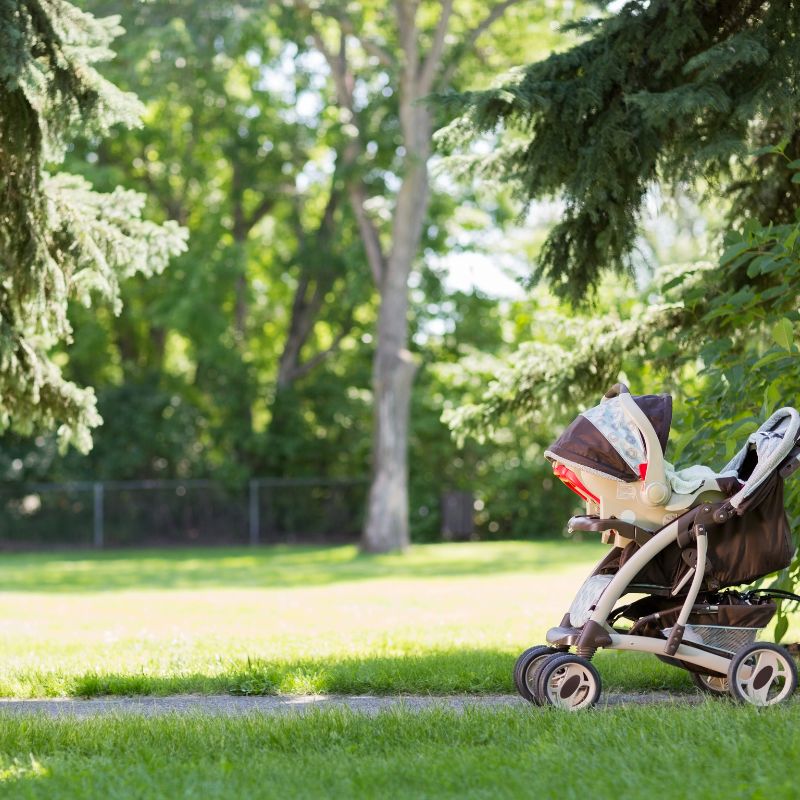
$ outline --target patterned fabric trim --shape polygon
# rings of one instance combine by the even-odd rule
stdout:
[[[638,428],[632,424],[621,403],[620,398],[616,397],[602,401],[599,405],[582,412],[582,415],[594,425],[610,443],[632,470],[634,474],[638,474],[639,465],[647,461],[645,446]]]

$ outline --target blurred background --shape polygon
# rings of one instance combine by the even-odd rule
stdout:
[[[748,227],[733,246],[748,259],[774,245],[768,225],[793,220],[798,174],[754,167],[741,156],[755,142],[788,161],[795,141],[769,145],[780,133],[777,117],[750,118],[746,98],[737,98],[736,141],[726,111],[689,134],[712,139],[704,150],[680,140],[681,116],[698,112],[654,98],[649,116],[664,154],[628,177],[624,124],[641,131],[635,113],[621,125],[611,109],[577,145],[559,117],[556,143],[541,133],[525,174],[512,149],[531,135],[533,122],[504,120],[507,95],[534,107],[516,85],[522,63],[562,70],[601,17],[632,29],[639,23],[618,4],[541,3],[421,3],[406,21],[378,3],[264,3],[169,0],[129,3],[85,0],[77,6],[101,19],[110,51],[96,45],[83,54],[112,83],[142,101],[140,126],[81,126],[67,140],[63,171],[84,177],[101,193],[121,187],[141,193],[144,218],[185,227],[189,245],[160,272],[129,268],[112,303],[74,290],[68,312],[72,335],[55,340],[46,357],[76,387],[93,387],[102,425],[83,419],[84,445],[63,447],[72,419],[48,435],[59,415],[29,424],[25,415],[0,438],[0,548],[356,541],[377,552],[440,540],[560,537],[575,505],[541,455],[565,422],[620,377],[640,392],[670,390],[687,399],[670,455],[721,459],[739,439],[710,436],[715,429],[749,423],[792,391],[794,291],[774,265],[796,269],[796,255],[722,281],[723,295],[713,269],[727,227],[757,213],[765,228]],[[574,197],[582,197],[597,229],[584,239],[603,256],[584,268],[579,251],[559,252],[561,227],[581,224]],[[570,118],[572,97],[588,99],[612,62],[576,77],[590,85],[547,106]],[[717,107],[684,82],[683,53],[669,76],[713,117]],[[532,282],[538,262],[565,264],[563,276]],[[473,107],[472,136],[453,136],[453,124]],[[771,98],[773,78],[765,68],[757,75]],[[610,200],[625,179],[632,183],[619,203]],[[566,25],[583,17],[590,21],[577,31]],[[730,182],[731,192],[719,192],[720,175]],[[765,318],[760,294],[774,306]],[[672,30],[671,16],[653,23]],[[89,389],[80,415],[94,403]]]
[[[81,137],[68,151],[64,169],[87,177],[98,191],[122,186],[146,193],[149,219],[173,219],[189,229],[189,247],[158,276],[129,278],[121,287],[121,315],[106,306],[70,304],[74,341],[54,357],[68,379],[95,388],[103,425],[95,430],[91,453],[60,452],[55,434],[24,439],[7,433],[0,441],[0,543],[5,547],[175,544],[355,540],[361,533],[370,481],[373,428],[371,375],[380,298],[347,193],[354,174],[370,196],[366,204],[380,236],[390,237],[391,214],[408,164],[398,98],[398,72],[354,37],[348,42],[362,151],[356,165],[343,164],[353,122],[337,98],[335,82],[302,6],[172,0],[124,4],[89,0],[78,5],[100,17],[119,13],[124,30],[102,74],[144,102],[143,128],[113,129],[105,139]],[[459,360],[486,352],[499,360],[532,336],[532,319],[556,305],[544,291],[528,295],[517,282],[559,206],[544,203],[523,218],[505,190],[477,194],[434,168],[446,153],[436,153],[431,136],[430,198],[409,278],[409,348],[417,362],[408,430],[409,526],[412,541],[558,536],[573,504],[567,492],[556,490],[541,451],[554,435],[547,425],[518,431],[504,443],[455,442],[440,416],[489,381],[494,362],[468,377]],[[480,4],[465,4],[441,70],[448,73],[430,92],[485,85],[490,76],[560,45],[556,25],[576,11],[572,3],[551,2],[510,8],[468,51],[462,45],[483,16]],[[395,21],[367,3],[351,14],[365,36],[390,48]],[[448,119],[442,108],[433,111],[433,131]],[[322,23],[336,42],[335,20]]]

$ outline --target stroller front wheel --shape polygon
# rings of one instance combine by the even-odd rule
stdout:
[[[731,694],[737,701],[758,706],[768,706],[777,704],[791,697],[797,686],[797,668],[791,655],[786,649],[776,644],[761,642],[755,642],[740,649],[734,656],[729,666],[728,679]]]
[[[597,702],[601,693],[601,680],[597,669],[586,659],[576,655],[564,654],[550,657],[538,669],[538,678],[537,695],[542,703],[571,711],[576,711],[591,707]]]
[[[536,695],[537,671],[546,658],[561,652],[555,648],[545,645],[539,645],[527,649],[520,655],[515,664],[513,675],[514,684],[518,692],[525,700],[541,706],[542,702]]]

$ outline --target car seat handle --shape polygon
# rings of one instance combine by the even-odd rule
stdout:
[[[640,431],[645,447],[647,462],[647,469],[642,488],[642,499],[647,505],[656,506],[664,505],[669,499],[671,495],[671,489],[665,473],[664,459],[660,443],[656,433],[650,421],[631,395],[623,393],[618,400],[630,420]]]
[[[621,394],[630,394],[630,391],[627,385],[623,383],[618,383],[614,385],[605,393],[604,398],[609,399],[615,398]]]

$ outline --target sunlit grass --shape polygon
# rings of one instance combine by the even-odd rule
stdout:
[[[2,556],[0,569],[0,695],[17,697],[114,694],[329,692],[356,693],[398,693],[511,692],[510,668],[521,649],[543,640],[545,629],[559,622],[578,586],[605,549],[591,542],[506,542],[415,547],[408,555],[362,556],[352,547],[195,550]],[[686,676],[651,657],[601,652],[596,659],[607,689],[689,688]]]
[[[17,798],[158,797],[250,797],[271,798],[368,797],[565,798],[796,798],[799,705],[761,711],[721,701],[694,707],[632,707],[574,714],[534,708],[490,710],[473,709],[460,713],[438,709],[416,713],[397,710],[371,717],[335,709],[273,717],[254,714],[233,718],[192,715],[151,718],[117,716],[87,720],[0,717],[0,795]]]

